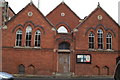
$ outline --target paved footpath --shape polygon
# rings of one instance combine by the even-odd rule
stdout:
[[[86,78],[88,77],[84,77],[82,78],[15,78],[15,80],[115,80],[113,78],[109,78],[105,77],[101,78],[103,77],[98,78],[96,77],[92,78],[90,77]]]

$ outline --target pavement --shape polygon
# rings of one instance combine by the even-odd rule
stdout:
[[[15,80],[115,80],[112,78],[87,78],[89,77],[85,78],[86,77],[82,78],[28,78],[22,77],[24,78],[15,78]]]
[[[18,74],[15,78],[15,80],[114,80],[113,76],[41,76],[27,75],[22,75],[24,76],[19,75],[18,77]]]

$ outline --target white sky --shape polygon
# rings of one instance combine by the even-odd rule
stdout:
[[[99,2],[100,2],[100,6],[113,18],[117,23],[118,21],[118,4],[119,0],[64,0],[64,1],[79,17],[83,19],[86,15],[87,16],[97,7],[98,3]],[[40,5],[39,8],[41,12],[45,15],[46,15],[51,11],[63,1],[63,0],[39,0],[40,1]],[[14,10],[15,13],[17,13],[28,4],[31,0],[7,0],[5,1],[9,2],[10,7]],[[32,0],[35,5],[38,6],[38,0],[33,0]]]

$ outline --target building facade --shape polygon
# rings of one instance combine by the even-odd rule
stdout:
[[[113,75],[117,60],[118,60],[119,56],[119,33],[120,29],[118,24],[102,9],[100,5],[96,6],[98,7],[86,17],[84,19],[80,19],[64,2],[61,3],[53,10],[46,16],[45,17],[31,1],[25,8],[24,8],[18,13],[15,15],[9,20],[8,20],[2,28],[2,69],[3,71],[15,74],[22,74],[43,75],[49,75],[66,74],[82,76],[83,75]],[[6,28],[3,27],[6,26]]]

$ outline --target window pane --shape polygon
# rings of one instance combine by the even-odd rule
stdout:
[[[108,49],[112,49],[112,35],[109,33],[108,32],[106,39],[107,50]]]
[[[103,49],[103,32],[100,28],[98,31],[98,49]]]
[[[63,26],[62,26],[58,28],[58,33],[68,33],[68,30]]]
[[[16,46],[21,46],[22,44],[22,31],[20,30],[19,29],[16,33]]]
[[[94,47],[94,34],[91,32],[89,35],[89,48],[93,49]]]
[[[38,29],[35,34],[35,45],[36,47],[40,47],[40,31]]]
[[[28,26],[26,29],[26,46],[31,46],[31,40],[32,34],[31,36],[32,30],[31,26]]]

